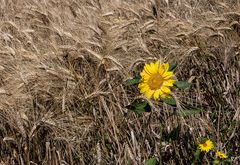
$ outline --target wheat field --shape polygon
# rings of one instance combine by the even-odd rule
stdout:
[[[214,141],[216,146],[221,147],[227,152],[234,165],[240,164],[240,12],[240,0],[42,0],[0,0],[0,164],[13,165],[94,165],[141,165],[150,158],[155,157],[161,165],[186,165],[192,162],[199,138],[208,137]],[[139,116],[125,108],[136,99],[145,97],[134,87],[125,86],[123,82],[139,73],[144,63],[159,60],[178,64],[175,73],[177,78],[191,82],[191,88],[184,90],[175,90],[175,95],[180,109],[185,103],[203,108],[202,113],[191,116],[182,117],[175,114],[176,109],[158,101],[148,100],[152,111]],[[202,164],[211,164],[207,155]]]

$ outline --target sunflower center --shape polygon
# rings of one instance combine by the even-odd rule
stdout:
[[[157,73],[152,76],[150,78],[148,82],[148,84],[151,90],[155,90],[160,88],[162,85],[164,80],[162,76],[159,74]]]
[[[208,146],[206,142],[202,144],[204,146],[202,147],[207,147]]]

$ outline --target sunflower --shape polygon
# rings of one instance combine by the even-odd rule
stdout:
[[[203,143],[198,144],[199,149],[202,151],[208,152],[208,151],[213,149],[214,147],[214,145],[212,141],[208,139],[202,142]]]
[[[168,94],[171,92],[170,87],[172,87],[175,81],[177,81],[172,78],[174,76],[173,72],[169,71],[169,64],[167,63],[163,63],[161,66],[159,61],[159,60],[155,63],[145,64],[143,71],[140,73],[142,80],[138,87],[139,88],[141,93],[144,93],[145,96],[150,99],[152,96],[156,101],[159,97],[160,96],[161,98],[165,98],[170,95]]]
[[[221,159],[225,159],[229,157],[228,156],[222,152],[221,151],[217,151],[215,154],[215,156]]]

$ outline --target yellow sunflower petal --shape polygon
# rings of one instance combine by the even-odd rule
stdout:
[[[151,66],[149,64],[145,64],[144,69],[143,67],[143,72],[145,72],[149,74],[151,74],[148,70],[148,68]]]
[[[163,75],[164,80],[165,79],[168,79],[172,77],[174,75],[173,72],[165,72]]]
[[[144,79],[149,79],[150,78],[150,74],[148,74],[148,73],[144,71],[140,73],[140,76]]]
[[[167,72],[169,68],[169,64],[167,63],[165,63],[161,65],[159,69],[159,74],[162,75],[166,72]]]
[[[162,92],[167,94],[171,92],[170,88],[166,86],[162,86],[161,89],[161,90],[164,91]]]
[[[147,84],[143,83],[139,83],[138,86],[138,88],[141,88],[145,86]]]
[[[155,73],[154,67],[151,67],[151,63],[150,65],[148,64],[146,64],[144,68],[144,70],[147,74],[151,74],[150,75]]]
[[[165,93],[161,92],[161,93],[160,97],[163,98],[163,99],[168,97],[169,95]]]
[[[154,63],[151,63],[150,66],[152,68],[153,72],[152,73],[154,74],[158,72],[158,67],[159,69],[158,62]]]
[[[161,93],[161,90],[159,89],[155,91],[153,95],[153,96],[156,101],[159,97]]]
[[[150,90],[149,86],[145,84],[142,83],[141,85],[140,83],[138,87],[140,88],[140,92],[143,93],[149,90]]]
[[[163,86],[168,86],[169,87],[173,86],[174,81],[170,81],[168,80],[163,82]]]
[[[149,99],[151,98],[154,92],[154,90],[148,90],[145,92],[145,96]]]
[[[166,80],[166,81],[172,84],[173,84],[177,81],[173,79],[170,79]]]

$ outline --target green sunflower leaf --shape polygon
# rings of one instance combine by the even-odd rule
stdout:
[[[225,163],[232,164],[234,162],[230,159],[227,159],[222,162]]]
[[[199,160],[201,152],[199,149],[197,149],[194,154],[194,162],[190,165],[195,165],[195,162],[196,164]]]
[[[170,63],[169,66],[168,72],[169,71],[173,71],[177,66],[177,64]]]
[[[134,78],[130,79],[127,80],[123,82],[124,85],[129,86],[137,84],[141,81],[141,77],[139,76],[135,76]]]
[[[219,165],[221,161],[219,159],[215,159],[213,162],[213,165]]]
[[[187,109],[180,112],[180,115],[184,117],[185,117],[198,114],[203,111],[202,109],[198,108],[194,108],[190,109]]]
[[[148,102],[144,101],[142,102],[134,101],[133,103],[125,107],[128,109],[134,112],[139,115],[145,112],[151,112],[151,107]]]
[[[181,89],[185,89],[189,87],[190,87],[191,84],[185,81],[176,81],[174,84],[177,88]]]
[[[146,160],[144,164],[145,165],[157,165],[158,163],[157,159],[155,158],[151,158],[147,160]]]
[[[165,103],[172,106],[176,106],[176,100],[172,97],[169,97],[162,99],[164,103]]]

